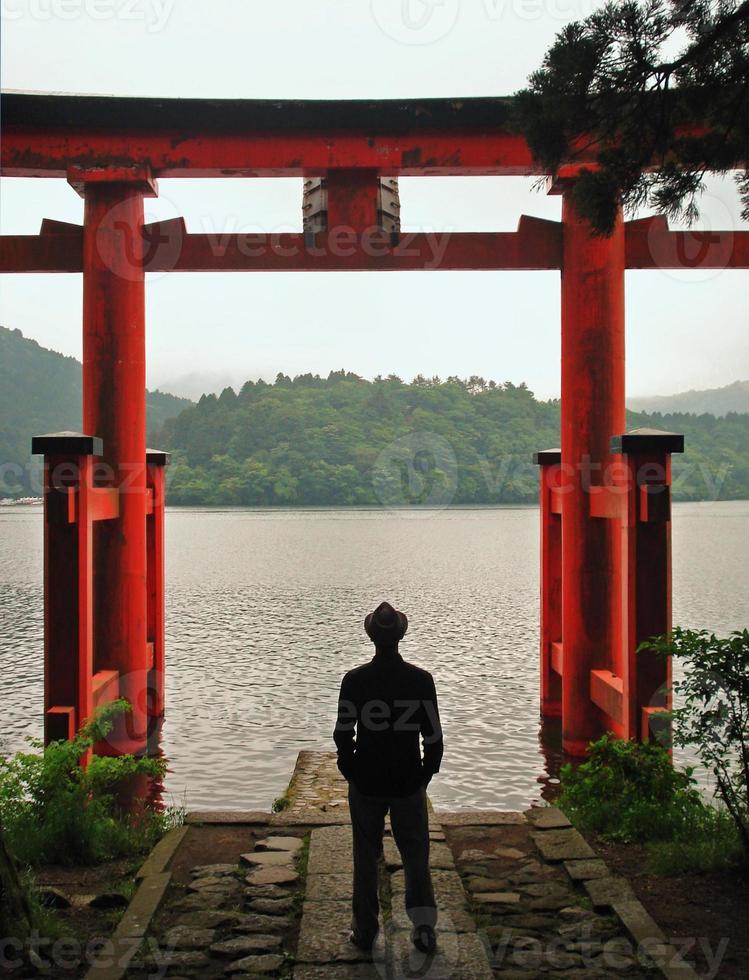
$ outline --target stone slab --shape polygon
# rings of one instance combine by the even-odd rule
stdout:
[[[303,844],[302,838],[291,836],[269,836],[257,841],[256,846],[256,851],[285,851],[295,853],[300,850]]]
[[[531,824],[538,830],[548,830],[568,828],[572,826],[572,824],[563,812],[556,807],[550,806],[544,807],[534,807],[526,811],[524,815]]]
[[[451,907],[445,908],[438,900],[438,914],[437,929],[443,933],[472,933],[476,931],[476,926],[473,918],[468,910]],[[390,923],[391,927],[397,930],[408,930],[412,927],[404,906],[400,901],[396,901],[392,909]]]
[[[439,823],[444,827],[500,826],[505,825],[521,825],[525,823],[526,819],[523,813],[506,811],[487,810],[440,811],[436,813]]]
[[[662,930],[646,910],[640,901],[636,899],[617,901],[612,906],[614,911],[635,943],[642,944],[649,944],[653,942],[666,943],[666,938]]]
[[[175,949],[203,949],[214,942],[216,928],[205,927],[201,928],[182,925],[178,925],[168,930],[164,938],[166,946]]]
[[[648,951],[661,974],[668,980],[699,980],[703,975],[699,974],[683,959],[675,948],[666,943],[659,947],[651,947]]]
[[[335,873],[333,874],[312,874],[307,876],[305,898],[309,900],[318,902],[333,901],[350,901],[352,896],[352,875],[347,873]]]
[[[260,851],[241,854],[240,859],[243,865],[254,867],[276,867],[283,866],[290,867],[294,865],[294,853],[287,851],[277,851],[269,850],[267,851]]]
[[[251,912],[252,913],[236,913],[235,920],[232,924],[232,931],[238,934],[280,932],[288,928],[291,920],[286,916],[270,915]]]
[[[215,876],[202,877],[193,879],[187,886],[188,892],[200,892],[204,890],[223,891],[229,892],[236,891],[239,886],[239,882],[234,878],[223,875]]]
[[[521,904],[522,896],[516,892],[483,892],[475,895],[474,900],[478,903],[491,906],[500,906],[509,907]]]
[[[164,872],[188,832],[188,826],[179,826],[171,829],[156,844],[136,874],[136,880],[141,880],[147,876]]]
[[[210,953],[216,956],[233,959],[249,955],[261,953],[276,952],[281,945],[281,937],[275,934],[267,933],[255,933],[232,937],[210,945]]]
[[[343,806],[327,812],[315,807],[288,810],[272,815],[268,822],[270,826],[282,828],[286,827],[305,828],[320,826],[350,825],[350,818],[347,806]]]
[[[437,952],[430,958],[419,952],[412,946],[409,930],[394,931],[388,938],[388,964],[392,980],[404,980],[415,977],[424,977],[430,980],[493,980],[493,975],[486,949],[477,933],[446,934],[437,929]]]
[[[299,880],[299,876],[297,872],[291,868],[287,867],[267,867],[265,868],[259,868],[246,876],[245,880],[249,886],[262,885],[269,885],[273,884],[278,885],[294,884]]]
[[[617,876],[610,875],[606,877],[585,881],[584,888],[596,910],[606,910],[612,908],[617,903],[636,901],[636,897],[629,882],[624,878]]]
[[[229,926],[233,926],[241,917],[241,913],[234,912],[213,910],[205,910],[183,914],[177,922],[175,926],[184,927],[188,927],[194,929],[216,929]]]
[[[176,902],[171,907],[172,911],[185,912],[196,912],[210,910],[218,910],[224,903],[227,899],[227,894],[210,890],[203,890],[202,892],[190,894]]]
[[[232,875],[237,873],[241,870],[238,865],[226,863],[197,866],[190,871],[192,878],[221,877]]]
[[[337,873],[352,873],[353,869],[352,842],[352,835],[349,827],[323,827],[315,830],[311,833],[309,855],[307,869],[308,874]]]
[[[199,950],[179,950],[161,949],[153,958],[152,962],[158,971],[157,975],[163,976],[168,971],[170,977],[190,972],[201,970],[208,966],[209,961],[207,955]]]
[[[402,868],[402,861],[400,853],[393,839],[388,837],[383,840],[383,852],[385,864],[388,870],[392,871]]]
[[[283,965],[284,958],[281,954],[270,954],[250,955],[234,962],[225,970],[226,974],[253,974],[266,976],[273,973]]]
[[[437,841],[430,841],[430,867],[434,870],[453,870],[455,865],[452,852],[447,844]],[[396,870],[402,868],[402,859],[394,839],[386,838],[383,842],[384,861],[388,870]]]
[[[602,878],[608,876],[610,872],[606,864],[603,860],[596,858],[563,862],[564,867],[571,879],[576,882],[583,882],[587,880]]]
[[[438,908],[451,909],[464,909],[466,905],[466,895],[459,876],[456,872],[446,871],[432,871],[432,880]],[[405,894],[405,877],[403,871],[396,871],[391,877],[391,888],[394,902],[398,901],[402,902]]]
[[[383,975],[374,963],[316,964],[299,964],[295,965],[293,974],[294,980],[382,980]]]
[[[532,838],[545,860],[551,862],[595,858],[596,854],[578,831],[573,828],[567,829],[549,830],[532,833]]]
[[[249,909],[263,915],[275,915],[280,916],[285,915],[293,908],[293,900],[290,895],[288,898],[279,899],[267,898],[254,898],[250,900],[248,905]]]
[[[297,945],[296,962],[317,964],[338,963],[355,963],[372,960],[381,961],[384,957],[384,932],[381,925],[380,933],[371,954],[360,950],[348,941],[351,929],[351,902],[331,902],[319,903],[305,900]]]
[[[258,811],[222,810],[198,810],[188,812],[185,817],[186,825],[199,824],[250,825],[258,825],[271,824],[275,815],[268,812]]]
[[[121,919],[115,931],[115,935],[127,937],[143,937],[146,933],[153,917],[160,906],[171,880],[171,872],[162,872],[143,879]]]
[[[508,880],[503,877],[496,878],[486,876],[472,875],[467,878],[466,883],[468,890],[472,893],[483,893],[510,890],[508,886]]]
[[[514,847],[504,846],[499,846],[493,849],[493,855],[500,858],[510,860],[521,860],[527,856],[526,852]]]

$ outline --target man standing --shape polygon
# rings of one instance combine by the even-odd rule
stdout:
[[[378,932],[378,861],[382,851],[385,816],[390,813],[392,832],[404,865],[406,909],[413,926],[412,941],[419,951],[432,954],[436,946],[435,929],[437,915],[429,865],[429,841],[426,787],[439,768],[444,749],[434,682],[430,673],[404,661],[398,647],[409,625],[406,616],[384,601],[364,621],[365,629],[376,648],[373,660],[348,672],[342,680],[334,738],[338,753],[338,767],[349,784],[349,803],[353,835],[353,908],[351,942],[363,949],[370,949]],[[419,741],[423,738],[423,759]]]

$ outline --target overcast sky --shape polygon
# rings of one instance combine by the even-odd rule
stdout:
[[[521,87],[562,25],[598,5],[589,0],[261,0],[3,0],[1,83],[4,89],[173,97],[336,98],[505,95]],[[148,385],[195,391],[253,378],[343,368],[362,374],[482,375],[499,380],[525,381],[542,398],[559,392],[559,290],[557,273],[428,273],[372,274],[177,274],[149,277],[147,295]],[[628,394],[643,395],[722,385],[749,377],[746,272],[627,273]],[[560,202],[533,190],[533,181],[507,178],[401,178],[402,227],[427,231],[513,230],[521,213],[558,219]],[[148,203],[148,220],[183,214],[191,231],[301,230],[301,180],[160,181],[160,199]],[[2,276],[0,321],[59,351],[80,357],[80,276]],[[5,233],[37,233],[42,217],[82,221],[82,202],[63,180],[1,180],[0,230]],[[743,228],[732,182],[714,181],[705,200],[703,227]]]

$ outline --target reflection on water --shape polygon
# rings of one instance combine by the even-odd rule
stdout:
[[[170,763],[166,794],[191,807],[266,808],[283,790],[300,748],[329,749],[341,674],[373,652],[363,630],[363,615],[386,597],[408,612],[410,625],[402,653],[435,674],[445,730],[445,764],[429,790],[437,805],[518,808],[550,795],[561,761],[554,725],[542,734],[538,719],[538,515],[535,509],[476,508],[413,514],[367,510],[170,510],[167,515],[167,711],[162,744]],[[31,507],[0,512],[1,691],[4,710],[0,751],[16,751],[26,734],[41,736],[42,674],[42,511]],[[749,623],[749,502],[677,505],[674,510],[674,621],[724,632]]]

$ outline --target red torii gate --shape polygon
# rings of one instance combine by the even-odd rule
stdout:
[[[576,171],[567,167],[550,192],[563,194],[562,223],[523,217],[515,233],[451,233],[436,266],[432,236],[385,230],[379,208],[381,177],[542,174],[523,138],[507,130],[508,99],[311,102],[307,101],[194,100],[3,94],[1,175],[65,178],[85,200],[84,227],[44,220],[39,236],[0,236],[0,272],[83,272],[83,432],[38,437],[32,450],[45,455],[45,737],[68,737],[96,706],[122,693],[133,703],[133,715],[111,740],[116,751],[146,751],[150,719],[163,715],[163,470],[168,454],[146,451],[144,277],[147,271],[429,270],[561,270],[562,302],[562,448],[536,454],[541,470],[541,709],[544,716],[561,716],[565,751],[580,756],[591,739],[609,728],[623,737],[647,738],[653,716],[668,706],[669,665],[635,653],[639,641],[670,628],[670,453],[683,451],[683,437],[654,431],[624,432],[624,269],[749,268],[749,233],[671,232],[662,218],[617,223],[611,238],[596,237],[576,212],[568,191]],[[271,176],[324,178],[327,201],[322,227],[299,234],[214,236],[188,233],[181,219],[144,225],[143,197],[157,195],[157,177],[244,178]]]

